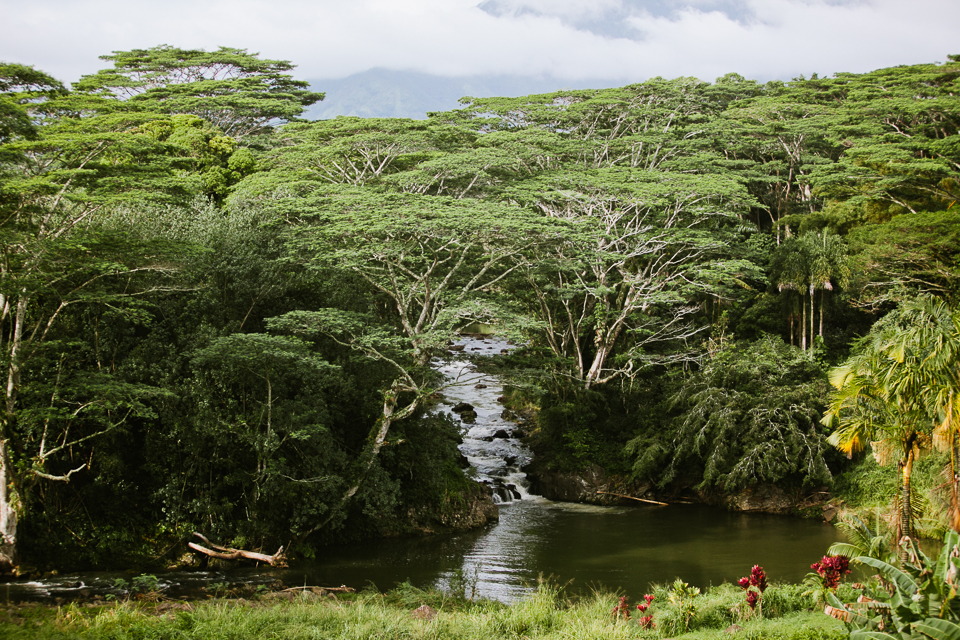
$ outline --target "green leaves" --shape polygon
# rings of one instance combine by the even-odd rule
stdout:
[[[114,53],[100,58],[114,63],[114,67],[82,78],[75,86],[75,90],[122,98],[144,110],[173,114],[195,114],[238,140],[250,135],[263,132],[273,121],[286,121],[299,116],[306,107],[322,99],[324,94],[308,91],[308,82],[296,80],[285,73],[294,67],[287,61],[263,60],[243,49],[221,47],[216,51],[186,50],[164,45],[158,47]]]
[[[958,542],[960,538],[956,532],[946,533],[942,552],[935,561],[920,552],[915,541],[906,537],[902,539],[901,546],[906,558],[901,569],[874,558],[864,556],[856,557],[854,561],[875,569],[890,586],[890,592],[882,588],[868,592],[872,600],[883,604],[858,613],[854,609],[855,605],[843,605],[833,595],[829,596],[831,605],[847,614],[849,623],[853,628],[850,638],[914,638],[919,633],[934,639],[960,639],[960,610],[956,605],[956,583]]]
[[[826,462],[829,451],[817,419],[825,400],[826,386],[817,366],[779,341],[770,338],[750,345],[733,343],[704,362],[700,371],[686,380],[671,402],[679,415],[671,426],[661,432],[638,437],[627,445],[627,452],[636,455],[634,474],[638,477],[658,476],[661,485],[676,480],[698,482],[702,487],[718,486],[727,492],[740,490],[758,483],[788,483],[801,486],[823,484],[832,478]],[[659,447],[661,456],[648,456],[648,447]]]

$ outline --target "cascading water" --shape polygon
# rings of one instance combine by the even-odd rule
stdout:
[[[445,392],[447,403],[440,409],[463,422],[464,432],[460,450],[470,463],[478,481],[491,486],[496,504],[506,504],[523,499],[529,499],[526,476],[520,469],[531,460],[531,453],[517,437],[517,423],[503,417],[504,408],[497,399],[503,394],[502,385],[496,377],[478,373],[474,364],[467,358],[452,358],[434,361],[436,369],[445,375],[448,386]],[[462,338],[455,345],[464,355],[495,356],[514,347],[508,342],[494,337]]]

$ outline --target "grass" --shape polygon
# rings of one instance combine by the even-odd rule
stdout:
[[[566,599],[562,589],[543,583],[529,597],[511,606],[489,601],[471,601],[406,585],[385,594],[370,592],[335,598],[308,591],[281,599],[275,593],[256,601],[215,599],[199,603],[147,602],[130,601],[96,606],[74,604],[56,608],[24,607],[0,613],[0,637],[11,640],[58,640],[66,638],[97,640],[241,640],[253,639],[326,640],[461,640],[583,640],[656,639],[662,638],[715,639],[732,637],[723,631],[733,624],[741,626],[737,639],[821,640],[847,637],[843,625],[819,612],[808,611],[799,585],[773,585],[765,592],[763,617],[746,606],[741,589],[725,583],[687,601],[695,611],[684,624],[676,604],[669,602],[666,587],[657,587],[651,610],[657,627],[645,630],[634,620],[615,619],[611,612],[618,599],[613,593],[597,593],[572,601]],[[425,603],[437,612],[432,620],[418,619],[413,611]]]

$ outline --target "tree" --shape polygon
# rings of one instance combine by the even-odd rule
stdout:
[[[383,193],[346,188],[332,188],[317,192],[306,198],[291,199],[277,203],[287,219],[297,224],[291,228],[290,245],[296,258],[311,268],[352,272],[389,301],[392,319],[411,342],[415,358],[422,365],[461,328],[477,320],[496,320],[498,286],[518,267],[515,258],[541,235],[551,232],[548,224],[518,207],[470,200]]]
[[[706,360],[700,370],[684,379],[669,403],[678,414],[670,426],[636,437],[627,444],[626,451],[636,457],[632,473],[639,478],[657,477],[661,486],[677,480],[697,481],[700,488],[718,487],[728,492],[740,490],[759,483],[788,483],[797,487],[814,487],[830,481],[832,475],[827,463],[829,455],[825,431],[817,421],[826,399],[827,386],[818,365],[789,347],[777,338],[767,338],[751,344],[730,343]]]
[[[853,302],[862,307],[873,310],[885,309],[897,303],[923,294],[934,295],[947,301],[956,308],[960,301],[960,212],[955,208],[947,211],[898,214],[886,223],[862,225],[852,230],[847,237],[851,247],[852,280],[850,289],[853,293]]]
[[[394,376],[388,387],[382,390],[383,399],[382,412],[370,430],[360,454],[343,480],[344,488],[341,495],[328,510],[325,518],[301,534],[304,538],[326,526],[335,518],[355,495],[370,472],[388,438],[392,426],[397,422],[413,415],[425,398],[434,393],[420,378],[417,363],[409,366],[409,356],[416,353],[408,347],[410,343],[362,315],[331,308],[308,311],[295,311],[267,320],[270,330],[308,337],[324,336],[388,367]]]
[[[273,124],[288,121],[300,115],[305,108],[323,99],[324,94],[308,91],[308,82],[294,79],[286,73],[295,67],[287,61],[263,60],[243,49],[221,47],[216,51],[188,50],[162,45],[148,49],[139,49],[102,56],[103,60],[113,62],[113,67],[84,77],[74,86],[74,90],[123,99],[144,110],[170,114],[194,114],[211,123],[226,135],[241,140],[248,136],[266,131]]]
[[[858,209],[860,219],[885,221],[898,213],[945,210],[954,205],[960,195],[960,108],[957,104],[956,96],[960,81],[960,56],[952,55],[947,63],[893,67],[864,74],[839,74],[836,81],[842,88],[844,97],[841,114],[846,121],[857,124],[857,135],[850,135],[850,127],[830,133],[846,148],[835,164],[818,166],[811,179],[816,193],[831,200]]]
[[[32,104],[66,93],[65,89],[61,83],[50,76],[29,66],[7,63],[0,63],[0,145],[18,139],[36,139],[37,129],[30,112]]]
[[[0,185],[0,336],[0,363],[5,368],[4,403],[0,426],[0,565],[15,565],[17,509],[25,505],[18,493],[22,484],[15,471],[14,442],[22,459],[36,461],[23,469],[28,478],[45,472],[44,479],[69,481],[71,472],[51,474],[43,470],[52,439],[62,442],[55,450],[61,454],[77,435],[70,420],[51,422],[41,430],[44,435],[31,442],[39,451],[23,445],[28,435],[17,422],[22,408],[19,398],[33,381],[24,375],[26,365],[55,337],[57,326],[75,308],[98,303],[126,309],[135,304],[147,290],[168,288],[161,275],[171,271],[169,244],[133,241],[122,232],[100,226],[96,217],[113,206],[143,200],[171,201],[186,194],[185,184],[173,170],[178,162],[166,154],[169,147],[138,130],[156,116],[114,110],[109,101],[95,97],[58,95],[22,104],[35,128],[7,141],[2,148],[4,181]],[[92,401],[114,407],[101,416],[115,428],[120,410],[114,390],[75,401],[83,406]],[[50,401],[52,406],[72,395],[55,388]],[[59,375],[47,370],[62,384],[79,378]],[[98,433],[97,421],[86,421],[86,428]],[[56,436],[49,434],[54,425],[63,430]],[[130,393],[125,391],[129,407],[135,404]]]
[[[401,119],[364,119],[352,117],[339,117],[332,120],[295,123],[282,127],[278,135],[280,144],[272,154],[275,167],[322,182],[358,186],[376,182],[389,175],[405,169],[436,154],[442,136],[431,130],[427,122]]]
[[[195,353],[191,362],[197,372],[196,383],[204,397],[199,406],[199,423],[194,430],[214,434],[213,452],[229,451],[231,455],[211,456],[203,467],[188,470],[188,477],[177,478],[184,488],[203,482],[213,473],[220,479],[215,486],[197,487],[198,501],[216,511],[221,508],[215,496],[223,496],[223,503],[230,488],[241,487],[244,517],[264,529],[270,513],[283,512],[281,502],[284,493],[338,482],[327,474],[316,475],[325,457],[319,450],[332,447],[323,387],[328,379],[336,377],[340,370],[316,355],[305,341],[293,337],[254,333],[235,333],[216,339]],[[213,520],[215,513],[190,513],[195,520]],[[321,501],[317,499],[315,504],[300,511],[307,513],[316,509]],[[182,434],[195,442],[202,442],[202,438]],[[307,520],[302,512],[296,520]],[[298,526],[309,526],[305,521]]]
[[[849,454],[863,448],[869,441],[879,464],[897,461],[900,480],[898,539],[903,535],[913,536],[911,478],[915,458],[931,444],[954,449],[960,408],[957,403],[959,384],[957,364],[960,359],[960,319],[939,300],[928,297],[909,302],[877,323],[857,346],[857,352],[844,363],[830,372],[830,381],[834,388],[823,423],[835,428],[829,439],[830,443]]]
[[[681,341],[700,330],[689,321],[698,308],[690,301],[697,295],[711,291],[719,273],[734,278],[736,273],[750,267],[740,261],[726,259],[723,227],[748,198],[738,182],[718,176],[693,176],[675,173],[609,169],[546,175],[526,181],[506,192],[509,196],[538,209],[552,219],[563,221],[571,229],[555,242],[539,246],[523,266],[523,275],[532,295],[532,311],[546,328],[545,340],[558,357],[573,357],[575,372],[586,388],[632,373],[651,359],[651,348]],[[623,346],[615,360],[614,351],[619,342]]]
[[[771,87],[762,95],[732,104],[720,117],[708,124],[708,128],[715,137],[715,143],[730,161],[750,161],[752,165],[739,168],[757,200],[766,211],[778,241],[791,235],[792,214],[805,215],[817,209],[810,181],[813,167],[830,163],[839,152],[838,146],[827,139],[826,131],[835,124],[835,106],[813,95],[804,82],[796,81],[788,87]],[[785,236],[780,234],[785,225]]]
[[[786,291],[788,296],[799,295],[801,310],[800,345],[802,350],[813,347],[815,316],[815,291],[821,291],[819,335],[823,339],[824,292],[847,284],[850,272],[847,262],[847,246],[840,237],[828,230],[820,232],[808,231],[799,236],[790,237],[778,247],[771,265],[774,283],[782,293]],[[793,343],[793,308],[790,312],[790,336]],[[809,295],[809,323],[806,299]]]

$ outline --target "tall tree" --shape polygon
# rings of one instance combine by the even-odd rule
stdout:
[[[63,454],[65,446],[81,436],[71,421],[47,422],[30,446],[19,447],[29,435],[18,426],[19,398],[31,381],[24,377],[25,366],[56,333],[56,326],[75,308],[97,302],[123,307],[135,302],[146,288],[168,286],[144,276],[170,272],[161,245],[134,242],[114,230],[101,228],[96,217],[113,206],[147,199],[168,200],[186,195],[182,179],[173,171],[178,161],[165,154],[169,147],[138,129],[156,116],[117,111],[109,101],[97,97],[62,95],[46,100],[36,100],[23,105],[33,122],[35,130],[7,141],[2,147],[4,180],[0,188],[0,351],[5,374],[3,414],[0,430],[0,508],[3,541],[0,547],[0,564],[14,564],[17,510],[24,504],[17,492],[23,482],[14,469],[21,468],[27,477],[68,480],[71,473],[51,474],[43,468],[52,450]],[[116,426],[118,405],[103,394],[81,400],[79,394],[75,402],[114,405],[114,409],[104,414],[106,423]],[[58,398],[69,404],[68,395],[55,387],[50,395],[53,406]],[[16,441],[25,466],[16,467],[11,448]],[[77,378],[51,373],[62,384]],[[86,422],[97,433],[96,420]],[[55,426],[62,430],[55,436],[49,432]]]
[[[391,318],[411,342],[415,359],[424,365],[436,350],[443,347],[458,329],[476,320],[496,319],[498,286],[517,268],[516,256],[546,231],[547,223],[518,207],[493,203],[405,194],[387,194],[348,188],[331,188],[304,198],[291,199],[277,204],[287,219],[294,223],[290,243],[296,257],[311,268],[351,271],[389,301]]]
[[[651,350],[691,336],[700,330],[689,321],[698,308],[691,302],[696,296],[711,291],[721,272],[731,277],[750,266],[725,255],[724,225],[736,219],[736,211],[748,200],[740,184],[718,176],[691,176],[679,173],[606,170],[545,175],[508,190],[508,195],[539,209],[549,218],[563,221],[572,230],[556,242],[537,247],[535,257],[525,263],[523,272],[533,297],[533,311],[546,328],[546,341],[559,357],[573,357],[575,372],[586,388],[638,370],[651,356]],[[618,343],[622,347],[616,358],[612,357]]]
[[[217,51],[191,50],[162,45],[148,49],[115,52],[100,58],[113,63],[113,67],[84,77],[74,86],[74,90],[121,98],[145,110],[171,114],[194,114],[216,126],[225,134],[239,140],[264,131],[272,124],[288,121],[299,116],[305,108],[323,99],[324,94],[310,91],[307,81],[296,80],[286,73],[295,67],[287,61],[263,60],[243,49],[220,47]]]
[[[960,110],[956,98],[960,83],[960,55],[951,55],[947,63],[893,67],[864,74],[838,74],[836,81],[843,89],[844,98],[840,116],[857,127],[855,135],[850,135],[852,126],[827,132],[846,148],[837,163],[818,167],[811,178],[817,194],[859,210],[856,216],[865,221],[885,221],[898,213],[945,210],[954,205],[960,197]]]
[[[827,425],[835,428],[828,441],[848,454],[861,449],[870,441],[875,456],[882,465],[895,460],[899,468],[900,492],[898,498],[899,534],[913,536],[911,480],[914,462],[923,449],[934,443],[954,450],[958,418],[958,357],[960,353],[960,320],[942,302],[932,298],[922,298],[906,304],[877,323],[859,344],[856,353],[840,366],[830,371],[830,381],[835,388],[823,421]],[[931,437],[938,430],[937,438]]]

